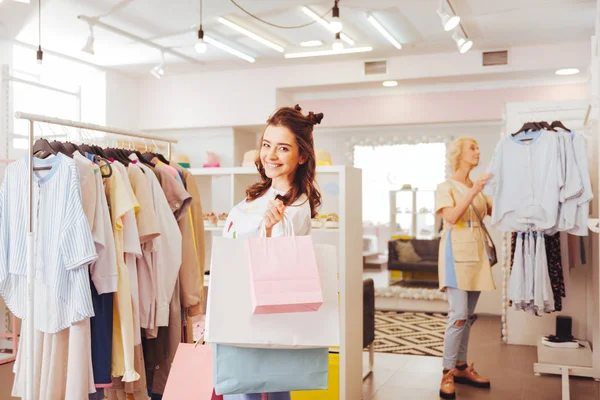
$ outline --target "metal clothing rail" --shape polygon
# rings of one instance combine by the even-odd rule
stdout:
[[[168,146],[168,154],[167,159],[171,159],[171,145],[178,142],[176,140],[166,139],[128,130],[97,125],[62,119],[41,115],[30,114],[21,112],[15,112],[15,118],[29,121],[28,148],[28,208],[27,223],[28,227],[27,244],[27,301],[26,324],[27,330],[26,343],[27,347],[26,352],[26,400],[34,400],[34,360],[33,356],[34,334],[34,324],[33,320],[34,312],[34,239],[32,212],[33,170],[33,152],[34,130],[34,122],[42,122],[61,126],[85,129],[119,135],[158,141],[167,142]]]

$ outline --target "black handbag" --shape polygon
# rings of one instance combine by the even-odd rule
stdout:
[[[470,206],[476,215],[479,220],[481,229],[482,229],[485,235],[484,240],[484,246],[491,266],[495,266],[498,262],[497,253],[496,248],[490,235],[481,217],[475,207],[471,204]]]

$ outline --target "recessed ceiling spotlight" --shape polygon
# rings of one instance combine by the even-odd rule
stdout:
[[[322,44],[324,43],[320,40],[312,40],[308,41],[305,41],[300,43],[300,46],[305,47],[316,47],[324,45]]]
[[[388,80],[390,81],[385,81],[381,84],[385,87],[394,87],[398,86],[398,82],[394,80]]]
[[[558,75],[565,76],[578,74],[580,71],[579,69],[575,68],[568,68],[564,69],[560,69],[556,71],[557,76]]]

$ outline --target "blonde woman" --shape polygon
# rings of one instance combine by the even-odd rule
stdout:
[[[483,242],[485,237],[477,214],[483,218],[491,213],[491,200],[482,193],[483,188],[491,177],[490,173],[483,175],[474,182],[470,179],[470,172],[479,164],[480,152],[477,142],[470,137],[462,137],[450,143],[448,161],[451,174],[448,180],[440,184],[436,191],[436,213],[443,215],[444,227],[440,246],[438,268],[440,289],[447,293],[449,308],[448,324],[444,340],[443,376],[440,389],[440,397],[446,399],[455,399],[455,382],[482,388],[490,388],[490,381],[479,376],[472,365],[467,365],[467,352],[470,330],[476,305],[481,291],[495,289],[490,265]]]

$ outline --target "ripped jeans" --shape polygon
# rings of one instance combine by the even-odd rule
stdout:
[[[467,362],[467,354],[470,331],[472,325],[474,321],[473,315],[481,292],[477,291],[465,291],[447,286],[446,290],[449,306],[448,322],[444,339],[443,369],[452,369],[456,367],[457,362]],[[458,321],[465,321],[461,323],[457,324]]]

